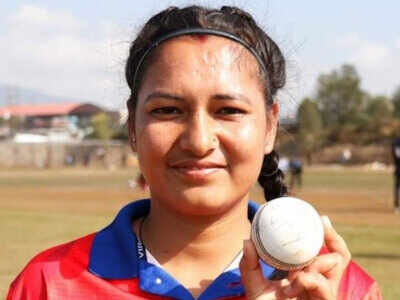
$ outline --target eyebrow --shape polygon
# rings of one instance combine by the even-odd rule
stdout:
[[[242,94],[238,93],[230,93],[228,94],[217,94],[212,97],[212,99],[219,100],[236,100],[243,101],[249,104],[251,104],[251,102],[249,98]]]
[[[177,95],[170,94],[162,92],[154,92],[152,93],[146,97],[145,102],[145,103],[149,101],[154,98],[164,98],[168,99],[175,100],[183,101],[183,98]]]
[[[238,93],[227,93],[225,94],[216,94],[211,97],[211,99],[216,100],[237,100],[245,102],[249,104],[251,104],[251,102],[249,98],[242,94]],[[145,102],[145,103],[155,98],[162,98],[174,100],[182,101],[185,99],[181,96],[167,93],[163,92],[154,92],[152,93],[146,97]]]

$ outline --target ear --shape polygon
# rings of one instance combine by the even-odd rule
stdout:
[[[268,154],[271,153],[274,147],[277,132],[279,115],[279,106],[278,104],[275,100],[274,102],[268,109],[266,116],[266,120],[267,124],[266,128],[266,132],[264,148],[264,154]]]
[[[129,143],[131,148],[133,152],[136,152],[137,150],[136,139],[135,126],[135,122],[134,118],[130,115],[129,114],[128,121],[128,133]]]

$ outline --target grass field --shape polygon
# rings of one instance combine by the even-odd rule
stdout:
[[[122,206],[132,200],[146,195],[128,187],[128,180],[134,178],[137,171],[125,169],[112,171],[99,169],[66,169],[41,171],[21,170],[0,170],[0,234],[3,245],[0,249],[0,298],[4,297],[10,283],[32,256],[41,250],[97,230],[107,225]],[[390,172],[370,172],[360,169],[315,168],[306,170],[303,188],[294,191],[296,195],[312,202],[321,213],[329,215],[335,227],[345,238],[353,255],[353,259],[367,270],[379,283],[383,291],[385,299],[400,299],[400,215],[394,215],[391,210],[392,194],[392,177]],[[256,187],[252,193],[252,198],[262,202],[262,193]]]

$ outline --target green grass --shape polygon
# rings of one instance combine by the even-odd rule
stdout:
[[[125,169],[112,171],[99,169],[65,169],[36,171],[26,170],[8,170],[0,171],[0,229],[1,240],[6,242],[0,248],[0,297],[6,294],[10,283],[32,257],[42,250],[98,230],[110,223],[118,210],[126,203],[146,195],[128,187],[128,180],[136,176],[136,170]],[[386,299],[400,299],[400,286],[398,282],[400,278],[400,216],[392,214],[390,206],[392,191],[392,175],[388,172],[369,172],[358,169],[320,169],[306,169],[303,189],[294,190],[294,194],[313,203],[322,214],[328,214],[337,230],[345,239],[353,255],[353,259],[371,274],[379,283]],[[258,201],[263,201],[260,189],[256,188],[252,193],[252,198]]]
[[[54,171],[44,170],[23,171],[19,170],[4,172],[0,172],[0,187],[33,187],[37,188],[50,187],[57,187],[61,188],[68,187],[95,187],[99,186],[116,187],[126,186],[128,179],[137,174],[136,170],[123,169],[116,171],[109,171],[102,169],[63,169]]]
[[[359,194],[359,192],[384,191],[386,192],[388,187],[390,187],[391,177],[388,172],[376,171],[375,172],[358,169],[345,169],[338,167],[339,168],[323,169],[317,169],[307,173],[305,177],[304,184],[307,187],[311,187],[314,189],[336,190],[338,189],[346,191],[356,189]]]
[[[400,275],[400,253],[399,249],[400,243],[400,232],[398,226],[391,228],[381,226],[377,227],[369,226],[365,227],[344,225],[337,227],[345,239],[351,250],[353,259],[367,270],[377,279],[381,286],[385,299],[400,299],[400,287],[399,283]]]
[[[5,293],[6,283],[10,282],[19,270],[20,271],[27,261],[40,251],[50,247],[80,236],[97,230],[109,221],[109,217],[84,214],[80,215],[74,214],[55,214],[32,212],[10,210],[10,211],[0,211],[0,234],[6,242],[5,247],[0,247],[0,255],[3,261],[0,265],[0,281],[1,291]]]

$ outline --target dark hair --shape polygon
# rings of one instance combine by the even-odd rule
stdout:
[[[284,86],[286,77],[285,68],[285,60],[278,46],[256,23],[250,14],[236,7],[223,6],[220,10],[196,6],[190,6],[184,8],[170,7],[153,16],[143,27],[135,40],[131,44],[125,71],[126,79],[131,91],[127,104],[129,113],[128,124],[133,123],[139,88],[147,66],[152,62],[153,56],[148,55],[135,76],[136,69],[141,58],[154,41],[176,30],[188,28],[203,28],[221,30],[236,35],[250,45],[262,59],[266,69],[266,73],[260,68],[260,75],[263,84],[267,107],[273,104],[273,98],[279,89]],[[273,151],[269,154],[264,156],[263,164],[258,180],[263,189],[266,201],[285,195],[287,190],[283,180],[285,175],[278,167],[279,158],[277,152]]]

